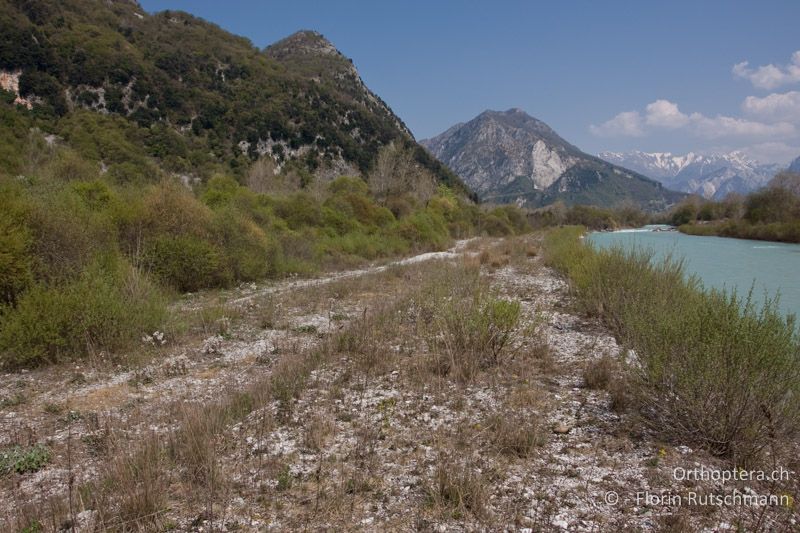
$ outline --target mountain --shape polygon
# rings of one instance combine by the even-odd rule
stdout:
[[[585,153],[563,139],[545,123],[530,116],[520,109],[511,109],[505,112],[485,111],[469,122],[456,125],[434,138],[420,141],[441,161],[455,171],[483,200],[507,203],[516,202],[532,207],[544,205],[560,200],[570,204],[591,204],[612,206],[624,202],[632,202],[645,209],[654,210],[661,209],[679,200],[682,195],[666,189],[658,182]]]
[[[720,199],[732,192],[745,194],[765,185],[781,168],[777,165],[763,165],[745,156],[742,152],[736,151],[724,154],[714,154],[702,155],[691,152],[685,155],[677,155],[669,153],[650,153],[635,151],[626,153],[605,152],[598,154],[602,159],[631,169],[660,181],[668,188],[701,195],[707,198]]]
[[[794,160],[791,163],[788,168],[789,171],[796,172],[800,173],[800,157],[799,157]]]
[[[154,167],[198,182],[220,172],[244,177],[254,162],[268,158],[277,170],[330,178],[342,174],[366,176],[373,170],[382,147],[392,144],[434,179],[464,193],[468,192],[458,178],[417,144],[407,127],[383,101],[365,86],[353,64],[319,33],[303,30],[261,51],[246,39],[227,32],[213,24],[183,12],[165,11],[150,15],[132,0],[66,0],[58,2],[39,0],[0,0],[0,84],[4,98],[30,110],[25,120],[114,172],[122,172],[119,165],[127,165],[127,174],[154,175]],[[19,163],[3,170],[13,174],[21,172]]]

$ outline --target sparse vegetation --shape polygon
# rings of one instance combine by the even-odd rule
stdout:
[[[511,346],[520,315],[520,302],[500,298],[491,291],[480,278],[479,269],[468,265],[458,267],[446,269],[425,288],[420,296],[421,314],[427,318],[426,331],[432,359],[431,364],[435,371],[443,375],[450,375],[459,380],[471,381],[480,371],[501,365]]]
[[[593,389],[601,389],[608,390],[612,387],[614,379],[619,379],[621,370],[619,363],[610,355],[605,353],[598,358],[590,360],[584,369],[583,376],[586,387]]]
[[[490,416],[486,422],[487,429],[491,437],[491,443],[499,453],[522,458],[527,458],[547,442],[547,434],[545,429],[537,418],[529,413],[522,414],[511,409],[506,409],[498,413]]]
[[[453,518],[461,518],[468,513],[479,519],[485,517],[487,493],[486,481],[480,473],[475,465],[470,463],[462,464],[441,454],[437,463],[433,478],[428,489],[428,495],[430,503],[450,513]]]

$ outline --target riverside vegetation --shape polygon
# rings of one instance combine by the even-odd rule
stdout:
[[[711,235],[758,240],[800,243],[800,174],[786,171],[780,173],[763,189],[744,196],[733,194],[720,201],[709,201],[692,198],[675,207],[666,221],[678,227],[681,232],[693,235]]]
[[[667,438],[702,446],[712,453],[730,458],[736,466],[757,463],[797,437],[800,421],[800,350],[793,317],[784,319],[772,300],[758,309],[747,296],[702,289],[696,279],[686,277],[680,262],[669,257],[657,263],[646,250],[625,251],[620,248],[596,250],[578,240],[583,229],[577,227],[551,231],[546,247],[548,262],[567,276],[581,310],[589,315],[598,317],[632,354],[619,362],[626,383],[617,391],[619,404],[633,404],[647,422]]]
[[[475,233],[512,234],[527,228],[523,214],[513,207],[479,209],[460,179],[418,145],[400,119],[364,85],[352,63],[316,32],[299,32],[263,50],[202,20],[183,12],[146,13],[136,2],[80,0],[58,2],[0,0],[0,63],[5,89],[0,90],[0,315],[0,367],[29,367],[101,354],[114,358],[146,334],[180,327],[167,314],[167,304],[182,293],[327,270],[423,250],[442,250],[455,239]]]

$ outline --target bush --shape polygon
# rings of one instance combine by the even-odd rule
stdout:
[[[444,219],[439,215],[425,210],[415,212],[411,215],[399,221],[394,227],[393,234],[398,236],[408,242],[412,249],[432,248],[438,250],[446,249],[450,242],[451,238]]]
[[[215,236],[223,255],[232,279],[242,281],[252,281],[262,278],[275,271],[275,256],[274,243],[271,243],[264,231],[249,219],[232,209],[226,209],[215,214],[214,223]]]
[[[117,231],[112,221],[102,212],[93,211],[90,206],[76,190],[69,186],[59,186],[38,191],[31,202],[31,208],[26,218],[32,234],[32,245],[31,249],[35,275],[40,279],[49,281],[69,279],[77,275],[100,253],[115,249],[117,235]]]
[[[145,334],[158,329],[166,316],[164,301],[159,292],[147,279],[121,259],[110,258],[104,262],[95,262],[74,281],[60,285],[35,285],[21,296],[16,307],[4,314],[0,336],[0,349],[3,365],[12,367],[31,366],[78,358],[103,350],[118,350]]]
[[[681,263],[668,258],[654,263],[651,255],[640,250],[624,251],[619,248],[596,250],[578,241],[579,227],[551,231],[545,240],[547,261],[568,276],[571,288],[583,310],[600,318],[615,334],[623,345],[635,353],[635,360],[627,369],[628,386],[632,402],[654,429],[679,442],[690,442],[742,465],[756,460],[770,442],[794,438],[800,426],[800,351],[793,318],[783,319],[773,300],[758,309],[748,297],[743,299],[735,294],[703,290],[696,279],[685,277]]]
[[[188,189],[177,183],[165,181],[147,189],[144,198],[144,210],[142,224],[145,235],[190,235],[207,238],[212,234],[212,226],[213,212],[199,201]]]
[[[745,202],[745,208],[744,219],[752,223],[787,222],[800,217],[800,200],[795,196],[785,189],[773,187],[769,187],[762,190],[749,194]]]
[[[18,199],[18,191],[3,187],[0,191],[0,305],[7,304],[14,304],[22,291],[30,285],[33,280],[31,251],[32,239],[30,231],[23,221],[25,214],[26,208]]]
[[[178,291],[190,292],[205,288],[226,286],[232,281],[232,277],[224,262],[222,252],[213,243],[193,235],[181,235],[177,236],[161,235],[148,243],[144,253],[144,265],[162,282]]]
[[[431,317],[428,326],[427,338],[434,358],[434,366],[439,373],[452,376],[463,381],[470,381],[481,371],[499,365],[509,348],[520,316],[520,302],[501,299],[491,292],[480,279],[478,270],[462,267],[443,269],[441,278],[434,281],[420,298],[428,308],[427,314]]]
[[[507,236],[513,234],[513,229],[508,221],[502,217],[490,213],[484,217],[482,224],[482,228],[487,235],[492,236]]]
[[[284,219],[291,229],[298,229],[303,226],[320,226],[322,221],[319,203],[307,193],[299,192],[276,202],[275,210],[277,215]]]

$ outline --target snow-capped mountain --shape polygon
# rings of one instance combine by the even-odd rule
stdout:
[[[764,186],[782,168],[777,164],[761,164],[738,151],[722,154],[699,154],[691,152],[682,156],[666,152],[651,153],[636,151],[626,153],[604,152],[598,154],[602,159],[630,169],[660,181],[668,188],[701,195],[707,198],[721,199],[730,192],[746,193]]]
[[[800,157],[797,157],[797,158],[793,160],[788,169],[788,170],[792,172],[796,172],[800,173]]]

